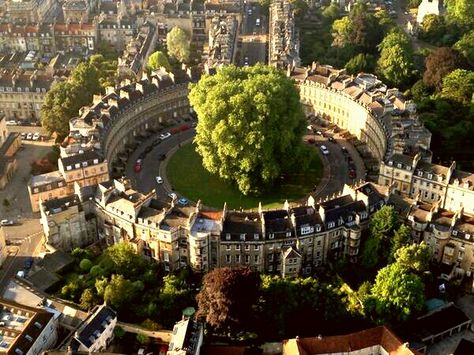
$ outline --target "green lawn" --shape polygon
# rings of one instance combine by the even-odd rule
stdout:
[[[264,208],[274,208],[281,207],[285,200],[294,201],[303,198],[318,184],[322,174],[322,164],[316,152],[307,158],[311,159],[311,165],[309,171],[303,174],[293,174],[288,177],[278,185],[273,187],[265,196],[258,197],[250,196],[245,196],[235,187],[216,176],[211,174],[204,169],[202,165],[200,156],[196,153],[192,144],[187,144],[182,147],[170,158],[167,168],[167,177],[171,185],[178,192],[185,197],[193,201],[201,200],[204,205],[221,209],[226,201],[228,208],[236,209],[241,208],[249,209],[258,207],[259,200]]]

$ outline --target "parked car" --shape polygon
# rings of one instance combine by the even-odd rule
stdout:
[[[256,21],[256,26],[260,26],[261,22],[260,23],[260,18],[257,18]]]
[[[175,199],[177,198],[177,194],[173,192],[172,192],[168,194],[168,198],[169,197],[174,200]]]
[[[26,132],[22,132],[21,135],[21,139],[24,140],[26,139],[27,135],[27,133]]]
[[[249,8],[247,11],[248,15],[252,15],[252,9]]]
[[[6,120],[6,125],[13,126],[13,125],[17,125],[17,121],[13,120],[8,120],[7,122]]]
[[[134,167],[134,171],[137,173],[141,171],[142,170],[142,166],[143,162],[142,159],[138,159],[135,164]]]
[[[329,153],[329,151],[325,145],[321,145],[320,148],[321,151],[323,155],[328,155]]]
[[[249,66],[249,60],[248,56],[245,56],[244,59],[244,66]]]
[[[313,131],[313,126],[312,125],[308,125],[307,128],[307,130],[312,131]]]
[[[28,140],[32,140],[33,138],[33,133],[29,132],[31,133],[28,133],[26,139]]]
[[[156,176],[156,177],[155,179],[157,184],[162,184],[163,182],[163,180],[161,176]]]
[[[323,136],[323,134],[320,130],[316,130],[318,131],[314,132],[316,135]]]
[[[180,198],[178,201],[179,204],[183,206],[184,206],[188,205],[189,201],[185,198]]]
[[[3,226],[10,226],[14,225],[14,221],[12,220],[10,220],[4,219],[0,221],[0,225]]]
[[[39,132],[35,132],[37,133],[34,133],[32,140],[37,141],[39,140],[41,136]]]
[[[167,132],[160,134],[159,138],[162,140],[164,140],[170,137],[171,137],[171,133]]]

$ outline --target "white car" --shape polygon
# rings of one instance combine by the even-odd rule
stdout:
[[[31,132],[27,134],[26,139],[28,140],[32,140],[33,138],[33,132],[32,134]]]
[[[172,192],[168,194],[168,198],[169,197],[173,200],[177,199],[177,194],[173,192]]]
[[[171,137],[171,133],[167,132],[160,134],[159,138],[162,140],[164,140],[170,137]]]
[[[3,219],[5,220],[1,220],[0,223],[1,226],[9,226],[14,225],[14,222],[11,220]]]
[[[12,126],[13,125],[17,125],[17,122],[14,120],[8,120],[10,121],[6,121],[6,125]]]
[[[321,151],[323,155],[328,155],[329,153],[329,151],[325,145],[321,145],[320,148]]]
[[[39,132],[38,132],[34,133],[34,134],[32,138],[32,140],[37,141],[39,140],[41,136]]]
[[[162,184],[163,182],[163,180],[161,176],[156,176],[156,177],[155,179],[157,184]]]

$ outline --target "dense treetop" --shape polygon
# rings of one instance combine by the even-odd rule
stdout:
[[[176,58],[179,62],[183,62],[185,63],[189,61],[190,55],[190,40],[188,36],[184,30],[176,26],[171,29],[171,31],[167,33],[166,41],[168,53],[171,57]]]
[[[241,192],[245,194],[261,192],[283,173],[296,166],[300,170],[305,168],[304,157],[305,148],[301,140],[305,129],[305,119],[300,104],[299,95],[292,81],[286,77],[282,71],[263,65],[257,65],[249,68],[238,68],[234,66],[228,66],[221,69],[214,76],[204,75],[196,85],[192,86],[189,99],[199,118],[195,140],[198,153],[203,157],[203,164],[206,169],[228,181],[235,182]]]

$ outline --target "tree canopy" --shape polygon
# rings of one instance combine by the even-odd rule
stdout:
[[[191,87],[189,99],[199,118],[195,140],[197,152],[203,157],[203,166],[209,171],[228,181],[235,183],[243,194],[258,194],[273,183],[276,178],[293,167],[303,171],[307,166],[307,162],[303,159],[305,150],[302,139],[306,124],[299,100],[299,95],[291,80],[286,77],[283,72],[271,67],[258,64],[252,67],[240,68],[229,66],[222,68],[214,76],[204,75],[199,82]]]
[[[396,262],[407,270],[418,273],[421,273],[428,270],[431,256],[429,249],[425,242],[420,243],[422,244],[417,244],[407,245],[403,246],[397,250],[395,254]]]
[[[218,268],[204,275],[203,284],[200,292],[197,297],[198,307],[197,317],[204,319],[212,327],[218,330],[224,331],[237,332],[244,329],[252,319],[253,315],[252,306],[256,304],[258,297],[260,281],[259,275],[248,268],[235,269],[227,268]]]
[[[467,65],[466,61],[462,54],[456,50],[448,47],[440,47],[430,53],[425,62],[426,69],[423,76],[423,81],[427,86],[435,88],[439,91],[442,86],[443,78],[452,71],[459,68],[466,69]]]
[[[453,46],[453,48],[457,50],[463,54],[471,64],[472,65],[474,65],[474,30],[471,30],[463,35]]]
[[[176,26],[171,29],[171,30],[167,35],[166,39],[168,54],[176,59],[180,62],[184,62],[185,63],[189,61],[190,55],[190,41],[187,35],[184,30]]]
[[[474,71],[460,69],[456,69],[444,77],[442,87],[441,96],[445,98],[449,99],[455,102],[464,104],[468,105],[469,104],[474,104]]]
[[[413,74],[413,60],[410,42],[406,35],[400,31],[393,30],[385,36],[383,40],[378,47],[380,51],[380,57],[377,63],[377,70],[380,75],[393,85],[399,86],[405,84],[409,81]]]
[[[149,56],[147,66],[150,70],[156,70],[162,67],[166,68],[168,71],[171,70],[171,66],[166,55],[162,52],[160,51],[156,51]]]
[[[371,290],[372,299],[375,304],[375,311],[378,316],[378,320],[383,322],[388,321],[403,321],[408,319],[414,312],[418,312],[423,309],[425,300],[424,293],[424,285],[420,277],[412,273],[407,272],[406,269],[397,263],[393,263],[379,270],[374,284]]]
[[[470,26],[474,24],[474,2],[471,0],[445,0],[445,6],[447,7],[448,17],[453,21],[463,26]]]

